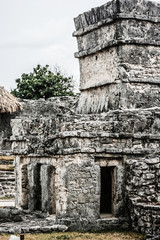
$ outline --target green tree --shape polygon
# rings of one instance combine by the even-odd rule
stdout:
[[[19,98],[28,99],[35,99],[44,98],[46,99],[55,96],[61,96],[74,95],[73,90],[73,78],[69,77],[62,73],[62,72],[59,67],[57,67],[55,69],[53,73],[49,68],[49,64],[44,67],[40,66],[42,65],[37,65],[37,67],[32,69],[34,71],[28,74],[23,73],[20,78],[16,79],[17,86],[18,87],[10,92],[15,96]]]

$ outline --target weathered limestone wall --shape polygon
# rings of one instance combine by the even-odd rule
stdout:
[[[123,46],[113,47],[83,58],[80,58],[81,82],[81,89],[82,93],[79,100],[77,112],[82,113],[102,112],[117,109],[126,109],[147,108],[159,106],[160,102],[159,86],[160,70],[159,64],[160,60],[160,48],[153,46],[121,45]]]
[[[158,150],[159,144],[159,130],[160,132],[159,123],[159,108],[150,108],[152,109],[129,111],[114,111],[98,115],[93,114],[89,115],[73,115],[67,114],[59,116],[54,115],[49,117],[43,117],[39,119],[33,117],[29,119],[25,118],[20,119],[22,128],[19,137],[13,130],[12,140],[13,144],[12,144],[14,152],[23,154],[27,153],[40,155],[45,154],[65,154],[82,152],[93,153],[108,149],[111,153],[113,149],[118,149],[118,152],[127,152],[131,153],[135,151],[143,152],[143,149],[150,152],[155,149]],[[17,118],[12,122],[16,124]],[[23,141],[23,145],[19,143]],[[27,140],[26,137],[26,132],[27,134]],[[151,144],[152,142],[156,144]]]
[[[129,217],[132,221],[130,225],[135,226],[135,221],[129,208],[131,199],[142,204],[158,204],[160,197],[159,175],[160,169],[160,99],[159,89],[160,69],[159,65],[160,59],[159,33],[160,11],[160,6],[151,2],[135,0],[121,0],[117,1],[113,0],[101,7],[93,9],[75,19],[76,31],[74,35],[78,37],[79,52],[75,55],[80,58],[81,81],[81,97],[67,97],[53,98],[46,100],[41,99],[37,101],[22,100],[23,112],[16,115],[9,120],[9,132],[6,140],[8,149],[15,157],[16,187],[16,206],[32,210],[38,210],[55,214],[57,223],[65,223],[72,229],[109,229],[113,227],[128,227]],[[112,202],[111,219],[100,215],[101,181],[101,167],[112,167]],[[1,151],[7,150],[2,143]],[[152,225],[152,217],[148,222]],[[5,130],[1,129],[1,136]],[[147,232],[146,228],[142,229]]]
[[[72,226],[73,220],[77,222],[75,226],[80,229],[96,227],[100,229],[114,226],[122,226],[125,220],[116,220],[123,218],[128,211],[126,203],[126,200],[134,197],[138,198],[141,202],[146,201],[151,203],[159,201],[159,187],[158,183],[159,165],[160,161],[159,157],[160,145],[159,137],[160,131],[159,125],[160,119],[160,110],[158,107],[144,110],[123,110],[112,111],[101,114],[84,114],[82,115],[74,113],[75,100],[73,97],[73,110],[63,107],[63,112],[60,112],[57,106],[57,113],[48,106],[55,104],[55,99],[49,100],[45,102],[41,100],[37,101],[25,101],[24,104],[27,110],[12,120],[12,134],[11,138],[12,146],[12,152],[16,157],[16,186],[17,190],[16,199],[16,205],[20,207],[33,209],[35,205],[35,182],[33,173],[37,164],[41,164],[46,169],[51,165],[55,170],[55,198],[55,210],[58,222],[65,222],[67,218],[68,224]],[[117,176],[115,185],[117,198],[116,201],[116,208],[114,212],[114,216],[119,217],[112,220],[105,220],[104,226],[100,219],[100,166],[116,166]],[[50,187],[48,191],[42,199],[42,206],[50,202],[49,195]],[[50,109],[48,114],[47,112],[39,118],[38,112],[42,110],[43,103],[45,103],[46,109]],[[48,182],[47,178],[48,176],[47,170],[44,170],[42,189]],[[34,115],[28,113],[35,108],[39,109],[37,111],[33,110]],[[81,225],[83,221],[87,221],[85,226]],[[88,225],[89,220],[92,219],[92,224]],[[78,220],[81,215],[82,222]]]
[[[6,155],[11,155],[11,146],[10,137],[12,134],[12,129],[10,123],[12,118],[14,118],[14,114],[1,113],[0,116],[0,197],[2,198],[6,197],[9,198],[13,198],[15,195],[15,179],[13,163],[13,158],[11,157],[6,157]]]
[[[21,178],[21,169],[24,165],[29,164],[31,171],[34,171],[33,165],[37,163],[52,165],[55,169],[55,177],[56,191],[61,191],[56,193],[56,212],[59,217],[73,216],[78,218],[79,214],[84,217],[87,210],[91,213],[88,215],[97,218],[99,213],[98,207],[100,198],[99,175],[101,161],[96,162],[97,157],[102,159],[109,164],[110,159],[119,161],[123,161],[123,176],[125,184],[122,188],[126,185],[125,190],[126,194],[124,197],[120,189],[118,190],[119,194],[119,200],[121,207],[124,204],[121,199],[133,197],[139,197],[142,201],[155,202],[159,201],[159,193],[157,190],[157,175],[159,171],[159,153],[160,149],[159,134],[160,111],[158,107],[146,110],[114,111],[97,115],[96,114],[84,115],[66,113],[61,115],[54,113],[48,117],[43,116],[40,120],[34,116],[29,119],[25,117],[19,119],[22,128],[19,136],[14,135],[14,130],[11,138],[13,142],[13,150],[16,155],[20,154],[22,158],[17,157],[16,161],[17,179]],[[19,185],[19,193],[17,196],[18,201],[22,201],[23,189]],[[30,180],[30,193],[33,185],[34,188],[34,180]],[[141,171],[142,164],[149,166]],[[152,181],[152,188],[150,192],[148,189],[149,185]],[[87,178],[91,176],[91,183]],[[117,210],[119,216],[120,206]],[[33,177],[31,172],[29,179]],[[141,180],[137,182],[139,175]],[[12,123],[17,122],[15,118]],[[34,104],[33,100],[30,105]],[[28,158],[25,157],[27,152]],[[24,203],[16,203],[20,205]],[[18,143],[23,142],[23,145]],[[122,176],[119,173],[118,177]]]
[[[149,22],[138,19],[125,19],[121,19],[121,17],[120,17],[116,21],[107,25],[103,25],[99,27],[87,32],[79,33],[75,32],[74,35],[77,36],[78,47],[79,53],[74,54],[77,57],[81,57],[88,56],[88,55],[96,53],[101,50],[115,45],[130,44],[144,45],[146,44],[155,46],[159,46],[160,42],[159,31],[159,23],[157,23],[155,18],[155,22],[147,21]]]
[[[37,210],[34,208],[36,199],[34,195],[36,186],[33,178],[37,175],[30,174],[30,170],[33,169],[36,164],[40,164],[43,166],[48,166],[52,165],[55,169],[55,203],[56,211],[55,211],[57,223],[61,223],[66,224],[72,229],[94,229],[96,226],[96,229],[110,229],[116,227],[122,227],[125,222],[124,214],[120,208],[120,205],[122,208],[122,188],[120,182],[122,185],[122,178],[118,171],[121,173],[122,171],[122,166],[117,167],[117,177],[116,192],[120,194],[117,199],[117,204],[119,201],[119,206],[115,210],[115,216],[118,216],[110,219],[101,220],[100,215],[100,165],[98,160],[94,163],[94,158],[88,154],[72,154],[68,155],[63,155],[51,157],[35,157],[31,156],[27,158],[25,156],[21,161],[17,155],[16,160],[16,164],[17,162],[16,171],[18,176],[24,180],[23,176],[20,176],[22,171],[20,169],[28,162],[29,173],[28,175],[28,189],[30,193],[29,195],[25,195],[23,190],[19,183],[17,183],[17,188],[16,205],[23,208],[22,196],[28,196],[32,199],[32,204],[29,200],[29,204],[27,207],[32,210]],[[44,195],[44,199],[42,195],[42,208],[48,194],[48,192]],[[43,186],[46,182],[45,179],[47,175],[43,171]],[[111,162],[111,155],[103,157],[103,158],[103,165],[106,160],[104,160],[107,157]],[[47,188],[45,188],[45,193],[49,188],[49,183]],[[123,226],[126,227],[126,224]]]
[[[159,22],[160,18],[159,12],[160,8],[159,4],[154,2],[144,0],[142,3],[140,0],[133,0],[135,1],[127,0],[113,0],[99,7],[93,8],[89,11],[79,15],[78,17],[74,19],[75,21],[76,34],[82,34],[82,33],[91,31],[115,20],[120,18],[124,19],[128,18],[132,19],[143,20],[154,22]]]
[[[30,114],[30,118],[26,117],[25,111],[21,116],[17,116],[12,122],[12,136],[11,136],[13,151],[16,156],[15,160],[16,178],[16,205],[24,208],[28,208],[33,210],[37,200],[35,196],[37,190],[35,190],[36,183],[37,165],[38,164],[47,169],[51,165],[55,170],[55,176],[52,182],[56,181],[52,193],[56,195],[51,199],[55,199],[55,210],[57,219],[79,219],[80,216],[85,219],[99,219],[100,215],[100,165],[105,166],[108,164],[117,168],[116,191],[120,193],[116,201],[119,205],[114,207],[114,216],[124,217],[122,210],[124,203],[122,199],[124,185],[122,184],[124,176],[122,164],[122,154],[117,155],[118,149],[109,150],[111,143],[115,141],[113,136],[109,134],[111,126],[111,122],[106,122],[114,116],[102,116],[97,120],[98,115],[77,115],[73,114],[73,110],[69,110],[68,112],[64,111],[65,115],[53,112],[48,115],[43,116],[39,119],[35,112],[33,116]],[[46,212],[46,207],[49,202],[50,188],[48,192],[42,191],[42,207]],[[24,103],[27,109],[34,109],[34,105],[39,105],[38,109],[41,109],[41,101],[28,101]],[[49,186],[47,178],[48,176],[47,170],[43,170],[43,180],[42,189],[46,189],[45,185]],[[108,133],[104,134],[102,129],[106,126]],[[119,224],[117,218],[115,225]],[[51,100],[47,101],[50,105]],[[18,128],[15,126],[18,122]],[[102,141],[104,145],[101,147]],[[73,97],[73,104],[75,100]],[[106,154],[110,152],[113,154]],[[28,173],[26,178],[26,171]],[[116,164],[114,163],[116,158]],[[121,185],[117,183],[121,182]],[[97,135],[99,131],[99,136]]]
[[[157,239],[160,234],[160,227],[159,229],[160,223],[159,217],[160,215],[160,206],[158,205],[150,205],[139,203],[132,201],[131,202],[130,208],[131,210],[131,216],[132,226],[135,230],[139,232],[146,233],[147,235],[147,239],[154,239],[155,236],[157,236]]]
[[[160,202],[160,186],[159,182],[160,178],[160,163],[159,152],[155,153],[152,154],[152,153],[147,156],[131,156],[127,158],[126,163],[126,191],[129,198],[135,198],[140,202],[152,203],[156,202]],[[155,142],[155,148],[157,148],[157,144]]]
[[[140,1],[124,1],[120,0],[110,2],[100,7],[91,10],[78,16],[75,20],[76,31],[73,35],[77,37],[78,47],[79,52],[74,55],[79,58],[80,66],[80,86],[81,94],[78,105],[77,113],[91,113],[104,112],[108,110],[138,108],[146,108],[158,106],[160,102],[159,93],[159,87],[160,69],[159,65],[160,59],[160,34],[159,30],[160,14],[160,5],[152,2],[144,1],[141,4]]]
[[[65,223],[72,229],[90,229],[95,228],[99,229],[124,226],[129,212],[127,199],[134,198],[138,199],[140,202],[155,203],[159,201],[160,192],[158,182],[160,158],[159,159],[160,145],[159,137],[160,131],[159,125],[160,119],[160,110],[158,107],[144,110],[122,110],[112,111],[101,114],[76,114],[70,110],[67,111],[63,109],[64,113],[59,114],[54,112],[47,113],[39,118],[36,112],[28,118],[25,112],[13,120],[11,125],[16,126],[17,122],[20,127],[18,131],[16,127],[12,129],[12,143],[13,151],[16,156],[16,174],[17,184],[16,205],[25,208],[34,209],[37,200],[35,187],[37,179],[35,180],[37,164],[40,164],[43,168],[43,178],[41,186],[46,189],[45,185],[49,186],[47,169],[51,166],[55,169],[54,178],[54,186],[52,186],[54,211],[56,215],[58,223]],[[110,220],[106,219],[102,221],[100,217],[100,166],[115,166],[117,175],[115,186],[116,199],[113,213],[114,219]],[[41,198],[43,211],[50,210],[43,206],[51,206],[49,199],[51,187],[48,187],[47,191]],[[38,109],[42,109],[42,102],[40,101],[28,101],[24,103],[28,109],[34,109],[34,105]],[[52,98],[48,103],[55,102]],[[26,177],[26,171],[28,171],[28,177]],[[47,106],[47,100],[44,104]]]
[[[63,114],[68,113],[73,114],[76,103],[76,97],[69,98],[71,97],[62,97],[60,98],[56,98],[50,99],[46,101],[42,99],[37,101],[33,101],[23,100],[23,112],[16,113],[12,114],[0,114],[0,158],[9,158],[9,155],[13,155],[20,154],[25,148],[27,140],[28,142],[27,135],[30,133],[24,132],[22,125],[22,120],[28,124],[34,120],[34,122],[40,121],[37,119],[44,118],[43,124],[45,124],[45,117],[47,118],[46,123],[51,130],[56,131],[56,122],[53,122],[53,125],[49,124],[50,120],[49,121],[50,115],[54,116],[55,114],[59,114],[59,118]],[[11,162],[7,161],[7,165],[8,164],[12,165],[12,169],[5,170],[6,166],[1,166],[4,168],[0,172],[0,197],[15,197],[15,176],[13,166],[13,159]],[[26,198],[26,191],[28,194],[28,186],[27,182],[22,179],[20,172],[20,176],[16,176],[18,183],[23,190],[23,194],[21,195],[23,204],[22,205],[24,208],[28,207],[28,195]],[[27,165],[26,164],[21,168],[23,169],[19,168],[23,175],[26,180],[28,177]],[[39,130],[44,126],[40,125],[38,130],[40,135],[43,133]],[[1,160],[0,165],[6,165],[6,160],[5,162]],[[18,151],[11,151],[15,148]],[[25,154],[29,154],[26,151]],[[35,136],[37,133],[35,131]],[[45,132],[45,129],[42,130]],[[19,149],[23,149],[22,151]],[[20,182],[22,180],[22,184]]]
[[[14,158],[13,156],[0,156],[0,198],[5,198],[3,197],[12,198],[15,196],[15,183],[14,166],[13,164]]]
[[[16,209],[13,207],[11,208],[0,208],[0,223],[4,223],[3,224],[6,222],[18,222],[22,221],[21,213],[22,211],[18,209]],[[2,229],[1,227],[0,231],[3,232],[1,231]]]

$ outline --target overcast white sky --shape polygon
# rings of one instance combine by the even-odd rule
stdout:
[[[29,73],[38,64],[44,65],[49,64],[52,68],[54,65],[58,65],[69,74],[73,74],[77,81],[79,81],[79,69],[78,60],[74,58],[74,54],[77,50],[77,44],[76,39],[72,37],[72,33],[74,30],[74,25],[73,18],[77,16],[85,11],[89,10],[93,7],[99,6],[107,2],[107,0],[31,0],[0,0],[1,5],[0,10],[0,31],[1,35],[0,40],[0,86],[3,86],[10,91],[12,89],[16,87],[15,79],[19,77],[24,73]]]
[[[103,4],[108,1],[102,0],[27,0],[0,0],[1,5],[0,10],[0,31],[1,35],[0,40],[0,86],[3,86],[10,91],[12,89],[16,87],[15,79],[21,76],[22,73],[29,73],[38,64],[44,65],[48,64],[52,67],[57,64],[69,74],[72,74],[79,81],[79,69],[78,60],[74,58],[74,54],[77,50],[77,45],[76,38],[71,37],[74,30],[74,25],[73,18],[78,16],[79,14],[92,8]]]

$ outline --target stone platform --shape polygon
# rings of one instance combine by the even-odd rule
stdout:
[[[56,232],[59,231],[63,232],[67,231],[68,227],[64,225],[55,223],[55,217],[54,215],[50,216],[47,216],[47,214],[43,214],[39,212],[32,213],[28,213],[24,211],[19,210],[10,208],[4,208],[6,211],[6,216],[8,213],[8,211],[14,211],[14,213],[16,217],[14,220],[14,221],[1,222],[0,225],[0,233],[18,234],[23,233],[41,233],[41,232],[45,233],[56,231]],[[2,213],[5,215],[5,212]]]

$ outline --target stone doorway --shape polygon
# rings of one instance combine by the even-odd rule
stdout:
[[[41,164],[37,164],[36,166],[35,173],[35,203],[34,210],[42,211],[42,186],[41,173],[41,169],[42,165]]]
[[[103,214],[112,214],[113,210],[113,206],[112,208],[113,202],[113,191],[114,187],[113,185],[114,181],[113,176],[114,178],[114,167],[101,167],[101,189],[100,206],[100,213]]]
[[[99,202],[99,213],[101,218],[107,218],[115,216],[115,217],[120,215],[120,212],[123,208],[124,203],[123,202],[124,196],[123,198],[124,178],[124,171],[123,160],[123,156],[115,154],[108,154],[105,156],[96,156],[95,161],[96,164],[99,165],[99,197],[100,195]]]
[[[55,168],[51,165],[50,165],[38,163],[36,164],[29,164],[27,168],[28,168],[28,208],[31,210],[36,210],[44,212],[48,212],[51,214],[55,214],[56,212],[55,188]]]

